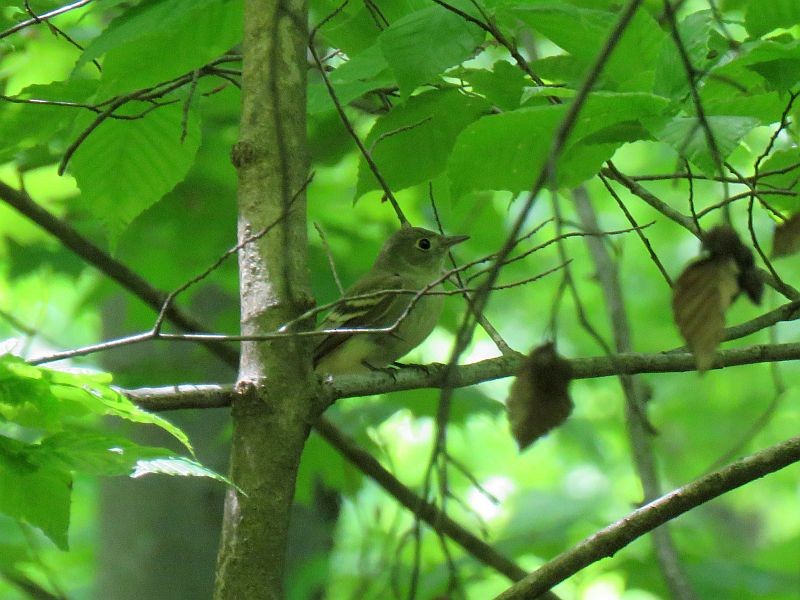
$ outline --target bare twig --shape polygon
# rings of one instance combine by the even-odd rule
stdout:
[[[381,173],[370,152],[364,145],[347,116],[314,45],[316,34],[323,25],[341,11],[348,2],[346,1],[330,14],[318,25],[312,29],[309,38],[308,47],[342,123],[348,133],[354,141],[371,171],[383,190],[385,196],[391,204],[401,224],[406,225],[408,221],[403,212],[390,187]]]
[[[624,203],[608,181],[606,177],[600,174],[601,181],[612,196],[630,223],[645,247],[652,261],[655,265],[668,285],[672,288],[672,281],[663,264],[655,252],[649,240],[643,231],[644,227],[640,227]]]
[[[85,6],[92,2],[92,0],[80,0],[73,3],[58,8],[51,11],[34,17],[25,21],[21,22],[14,26],[0,33],[0,40],[33,25],[48,21],[53,18],[60,15]]]
[[[504,355],[514,352],[499,333],[483,314],[476,314],[479,323],[486,333],[495,344],[499,351]],[[436,223],[440,233],[444,233],[438,210],[433,193],[433,186],[429,183],[429,198]],[[459,288],[465,288],[465,284],[460,271],[456,271],[454,275],[457,281]],[[472,310],[472,300],[468,292],[464,291],[463,296],[468,306]],[[457,269],[457,264],[451,249],[448,254],[453,269]]]
[[[161,310],[167,294],[151,285],[142,277],[84,237],[67,224],[34,202],[27,193],[18,191],[0,181],[0,199],[60,240],[62,244],[71,250],[89,264],[95,267],[157,311]],[[172,305],[166,312],[167,317],[178,327],[186,331],[203,331],[205,327]],[[236,349],[214,340],[203,341],[211,350],[219,355],[230,365],[235,367],[238,362],[238,353]]]
[[[344,296],[344,288],[340,279],[338,273],[333,256],[324,231],[320,225],[315,222],[314,226],[318,233],[328,260],[332,275],[340,295],[340,296]]]
[[[614,554],[642,535],[698,506],[741,486],[800,461],[800,436],[770,447],[720,470],[700,478],[657,499],[638,509],[611,525],[587,538],[571,549],[555,558],[498,596],[496,600],[520,600],[524,598],[534,598],[591,564]]]
[[[661,484],[658,477],[651,440],[652,431],[646,416],[645,394],[641,383],[629,375],[621,375],[620,380],[626,399],[626,421],[635,465],[647,502],[662,494]],[[586,241],[604,297],[617,352],[629,352],[633,350],[632,334],[623,296],[623,289],[620,281],[618,264],[613,261],[601,239],[587,236]],[[653,539],[656,556],[663,576],[675,600],[692,600],[695,595],[686,577],[669,531],[665,528],[654,531]],[[574,193],[577,212],[585,229],[597,231],[599,227],[595,213],[584,188],[578,188]]]

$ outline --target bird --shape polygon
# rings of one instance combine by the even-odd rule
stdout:
[[[400,319],[396,328],[390,332],[362,333],[327,333],[319,342],[313,352],[314,369],[317,373],[331,375],[364,373],[384,369],[424,341],[433,330],[442,312],[444,296],[440,294],[424,294],[416,298],[414,293],[391,293],[391,290],[422,291],[436,282],[429,290],[435,292],[443,290],[440,280],[443,274],[445,257],[453,246],[469,239],[466,235],[448,236],[420,227],[404,226],[386,240],[371,269],[346,291],[342,300],[320,324],[318,330],[385,328],[393,326]],[[386,294],[372,294],[384,290]]]

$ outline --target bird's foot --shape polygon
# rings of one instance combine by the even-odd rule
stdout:
[[[401,369],[414,369],[423,371],[427,376],[429,376],[445,365],[438,363],[421,364],[415,363],[403,363],[395,362],[391,364],[393,364],[396,368]]]
[[[396,362],[391,365],[383,367],[377,367],[371,364],[366,361],[362,361],[362,365],[372,372],[377,372],[385,374],[391,377],[394,383],[396,380],[396,376],[398,369]]]

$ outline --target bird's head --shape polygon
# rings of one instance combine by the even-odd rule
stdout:
[[[400,229],[387,239],[382,248],[373,268],[402,274],[408,272],[437,276],[442,270],[445,258],[449,249],[455,245],[469,239],[469,236],[447,236],[422,228],[409,226]]]

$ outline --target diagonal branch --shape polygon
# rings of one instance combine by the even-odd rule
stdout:
[[[160,311],[167,297],[167,293],[156,288],[135,272],[81,235],[72,227],[33,201],[29,195],[0,182],[0,199],[54,236],[65,246],[88,263],[104,273],[147,304],[156,311]],[[204,326],[172,304],[166,311],[166,316],[174,324],[185,331],[196,332],[204,331]],[[217,341],[212,340],[202,342],[223,360],[233,367],[238,363],[238,350]]]
[[[60,15],[85,6],[92,2],[92,0],[79,0],[75,2],[58,8],[51,11],[21,22],[14,26],[0,33],[0,39],[7,37],[17,32],[29,27],[49,20]]]
[[[587,538],[570,550],[563,553],[498,596],[495,600],[513,600],[536,597],[591,564],[614,554],[644,534],[690,510],[741,486],[800,461],[800,435],[770,447],[724,468],[700,478],[657,499],[638,509],[611,525]]]
[[[634,463],[647,502],[663,494],[659,478],[646,413],[644,388],[641,381],[630,375],[621,375],[620,380],[626,401],[625,417]],[[613,260],[601,238],[587,236],[586,241],[595,269],[596,277],[602,290],[617,352],[630,352],[633,348],[632,333],[621,282],[619,262]],[[674,600],[690,600],[696,597],[687,578],[670,531],[666,528],[659,528],[653,532],[653,543],[658,564]],[[576,212],[585,228],[590,231],[600,231],[596,213],[584,187],[574,190]]]

